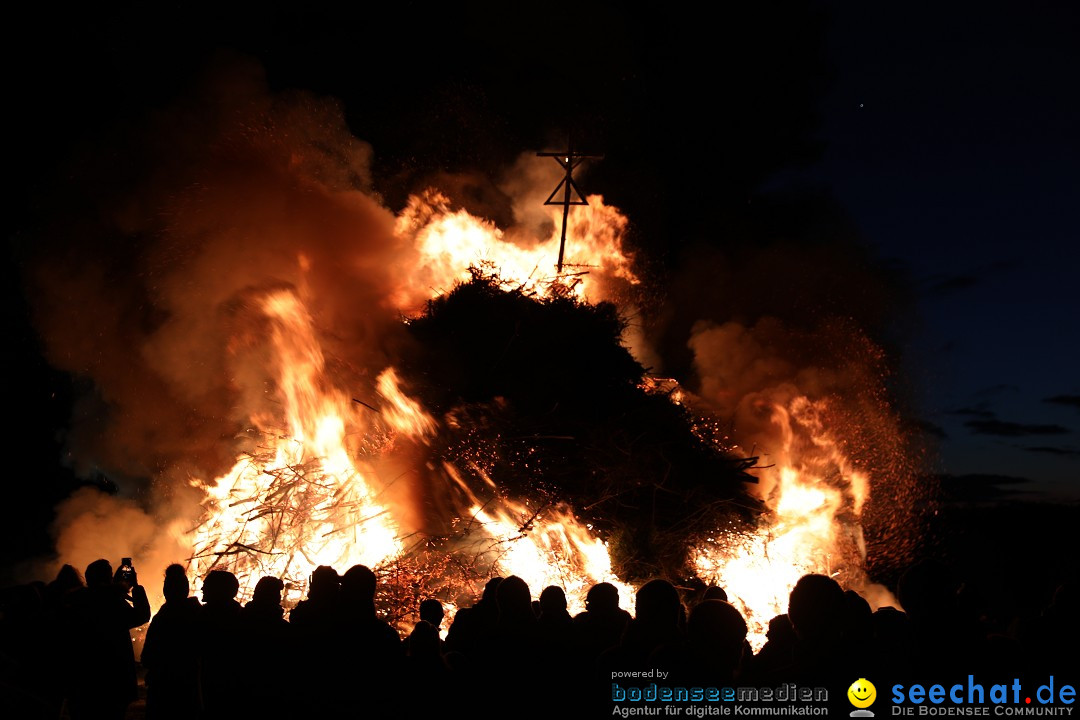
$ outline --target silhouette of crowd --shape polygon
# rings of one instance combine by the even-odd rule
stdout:
[[[585,611],[571,616],[563,589],[546,586],[534,602],[533,591],[521,577],[490,578],[477,602],[456,612],[443,636],[445,612],[438,599],[426,599],[417,607],[419,619],[404,638],[376,612],[377,577],[361,564],[341,574],[326,565],[313,572],[307,597],[285,615],[282,580],[268,576],[258,581],[251,600],[241,607],[235,575],[215,569],[202,580],[201,601],[192,595],[184,567],[172,564],[165,572],[162,588],[165,601],[151,620],[147,595],[133,574],[114,573],[108,561],[100,559],[86,567],[85,583],[76,568],[65,565],[50,584],[36,583],[5,590],[2,609],[4,693],[21,713],[10,717],[122,718],[137,695],[137,667],[129,631],[149,621],[140,660],[145,673],[145,717],[151,720],[178,718],[338,717],[541,716],[575,707],[588,715],[609,706],[612,679],[637,671],[664,670],[672,687],[776,686],[785,683],[836,689],[837,678],[879,677],[899,682],[910,676],[944,682],[974,674],[983,679],[1060,675],[1069,667],[1078,641],[1076,586],[1061,585],[1044,611],[1003,633],[988,628],[939,563],[923,562],[903,574],[897,593],[905,611],[887,607],[872,611],[866,600],[823,574],[802,576],[789,595],[788,612],[770,620],[766,644],[755,653],[747,641],[747,622],[721,587],[680,588],[665,579],[650,580],[635,593],[631,615],[613,584],[599,583],[587,591]]]

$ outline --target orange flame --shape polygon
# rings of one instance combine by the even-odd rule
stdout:
[[[475,505],[471,508],[471,515],[490,539],[485,550],[486,560],[491,563],[492,572],[506,576],[515,575],[524,579],[536,596],[549,585],[559,585],[565,592],[569,612],[576,613],[585,610],[585,596],[593,585],[603,582],[615,584],[623,598],[632,597],[637,590],[620,581],[613,572],[607,545],[591,533],[591,527],[581,525],[566,508],[555,508],[537,513],[530,512],[528,507],[504,501],[506,508],[490,509]]]
[[[309,315],[298,298],[286,290],[266,296],[261,307],[271,324],[270,340],[279,366],[277,392],[282,402],[288,434],[273,436],[271,426],[260,427],[273,445],[239,459],[234,467],[207,489],[206,519],[194,532],[192,574],[199,579],[212,569],[226,569],[236,574],[241,583],[241,595],[248,598],[258,578],[268,575],[286,579],[287,588],[301,590],[313,569],[322,564],[343,568],[358,563],[375,565],[401,551],[396,524],[363,472],[356,467],[345,447],[346,419],[353,417],[348,396],[327,384],[323,373],[325,361]],[[380,390],[391,392],[393,377],[380,381]],[[251,418],[258,427],[266,418]]]
[[[786,407],[773,406],[773,421],[781,430],[780,465],[774,469],[777,481],[770,503],[773,513],[755,533],[717,534],[695,549],[694,560],[698,574],[705,580],[726,587],[730,600],[745,616],[749,628],[748,639],[755,651],[765,644],[770,618],[787,612],[788,596],[799,578],[812,572],[832,576],[844,571],[848,580],[860,579],[865,548],[857,519],[868,496],[869,481],[865,474],[854,470],[821,420],[826,403],[799,396]],[[800,436],[810,439],[809,447],[798,448]],[[854,518],[844,516],[850,507]]]
[[[288,589],[287,604],[300,599],[312,569],[325,564],[341,570],[359,562],[374,567],[402,556],[401,519],[392,505],[381,500],[375,477],[350,456],[345,437],[387,431],[423,442],[435,434],[438,422],[400,388],[393,367],[379,373],[375,387],[381,399],[376,420],[360,415],[347,394],[332,385],[312,318],[295,292],[282,290],[268,294],[260,306],[269,323],[280,417],[254,416],[250,419],[267,445],[240,458],[232,469],[207,489],[204,521],[192,534],[192,577],[200,578],[216,567],[237,573],[245,598],[263,574],[284,578]],[[786,610],[788,595],[798,578],[807,573],[861,572],[862,539],[857,520],[868,497],[869,479],[850,465],[823,421],[822,404],[802,397],[772,409],[781,440],[770,503],[773,513],[757,532],[747,535],[718,531],[692,552],[700,577],[723,585],[747,619],[754,649],[763,645],[769,618]],[[622,249],[627,219],[596,196],[571,212],[569,258],[590,272],[551,284],[559,240],[557,228],[548,238],[513,241],[491,223],[450,207],[449,200],[433,190],[412,198],[398,220],[396,231],[416,251],[392,302],[404,311],[470,277],[470,268],[485,264],[497,269],[500,279],[541,295],[570,292],[582,300],[612,299],[620,287],[636,283],[629,254]],[[473,553],[491,573],[520,575],[536,593],[551,583],[565,588],[571,612],[583,609],[586,590],[597,582],[612,582],[626,599],[636,591],[615,576],[607,546],[565,508],[534,508],[501,496],[485,476],[490,500],[483,503],[448,463],[446,472],[467,492]]]
[[[398,218],[396,231],[399,236],[409,238],[417,253],[415,265],[395,297],[396,307],[415,308],[423,301],[469,279],[472,268],[492,268],[504,283],[547,297],[552,291],[561,233],[561,211],[552,211],[553,230],[547,238],[509,236],[489,221],[471,215],[465,210],[451,211],[449,199],[437,191],[430,190],[410,197],[408,205]],[[589,205],[572,207],[568,220],[567,264],[570,269],[562,285],[579,299],[595,301],[615,299],[615,287],[639,283],[632,269],[632,259],[622,243],[629,223],[616,208],[605,205],[601,196],[588,196]]]
[[[372,480],[351,460],[345,444],[345,435],[354,430],[371,431],[353,411],[347,396],[325,381],[325,361],[310,317],[296,294],[283,290],[266,296],[261,308],[271,323],[270,339],[278,362],[277,394],[281,397],[289,433],[274,436],[266,433],[273,446],[242,458],[207,491],[205,521],[193,532],[193,580],[213,569],[227,569],[238,576],[242,597],[249,597],[259,577],[270,575],[287,579],[287,604],[300,600],[311,572],[321,564],[341,570],[358,563],[376,567],[399,556],[404,551],[393,507],[379,503]],[[593,584],[604,581],[617,583],[606,547],[563,508],[537,513],[523,526],[520,519],[530,514],[527,507],[506,499],[483,507],[455,471],[453,476],[475,502],[471,510],[482,547],[473,557],[490,572],[523,577],[537,593],[547,585],[558,584],[566,590],[571,610],[584,609],[584,594]],[[387,368],[377,377],[376,388],[382,400],[379,414],[391,432],[421,440],[434,434],[437,422],[399,387],[395,369]],[[626,594],[633,589],[619,583]]]
[[[386,402],[381,410],[381,414],[390,426],[398,432],[411,437],[422,438],[434,434],[436,427],[434,420],[421,407],[417,402],[403,393],[398,386],[396,371],[392,368],[387,368],[377,378],[377,390]]]

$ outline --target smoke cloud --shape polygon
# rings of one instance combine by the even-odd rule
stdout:
[[[393,236],[393,216],[367,192],[370,148],[350,135],[335,102],[304,95],[270,95],[252,66],[234,65],[177,107],[150,120],[146,129],[120,149],[122,159],[140,158],[146,172],[117,180],[97,202],[95,217],[70,217],[45,240],[33,277],[36,316],[50,362],[93,384],[92,399],[84,400],[74,418],[70,439],[73,457],[84,474],[96,468],[119,480],[175,474],[212,477],[236,460],[236,438],[249,424],[251,409],[266,403],[264,368],[251,347],[259,330],[251,301],[270,288],[289,287],[302,296],[320,328],[334,328],[334,335],[324,338],[349,365],[335,370],[361,377],[382,366],[398,325],[396,310],[388,304],[394,262],[408,252]]]
[[[258,301],[270,291],[288,289],[302,299],[326,353],[330,383],[370,398],[376,373],[394,361],[407,341],[401,321],[400,280],[421,265],[412,236],[395,228],[396,219],[370,186],[372,149],[351,135],[338,102],[301,93],[270,93],[257,65],[233,61],[168,109],[153,114],[107,150],[87,154],[57,204],[67,208],[42,235],[30,280],[36,320],[51,364],[76,376],[87,391],[76,406],[67,440],[78,473],[102,472],[122,487],[122,498],[84,490],[61,506],[56,525],[58,555],[81,568],[98,557],[132,556],[151,577],[186,555],[180,539],[200,513],[192,479],[208,482],[228,469],[251,443],[251,428],[280,413],[266,336],[270,329]],[[681,271],[672,308],[661,309],[663,332],[637,329],[630,337],[638,357],[651,367],[681,366],[673,345],[689,348],[701,395],[734,429],[734,441],[748,454],[814,458],[822,427],[843,427],[844,436],[826,434],[852,465],[820,469],[829,476],[852,468],[872,474],[875,485],[864,515],[882,538],[910,519],[894,500],[910,505],[912,465],[887,396],[884,355],[860,328],[881,318],[889,299],[870,271],[827,246],[803,254],[829,281],[821,282],[776,247],[727,259],[714,251]],[[551,238],[556,226],[542,202],[560,180],[559,166],[526,153],[495,184],[461,176],[440,178],[454,204],[500,220],[507,241],[526,247]],[[606,246],[623,240],[627,221],[598,201],[572,217],[572,236],[588,234]],[[603,300],[625,296],[631,283],[624,274],[597,270],[592,273]],[[785,450],[774,409],[780,407],[791,416],[798,448]],[[813,413],[793,412],[798,397],[821,403]],[[765,474],[760,490],[768,499],[775,480]],[[833,311],[861,307],[854,321]],[[702,297],[721,310],[698,313]],[[903,554],[903,544],[891,539],[888,553]],[[797,307],[792,318],[779,309]],[[781,285],[795,297],[774,292]]]
[[[269,94],[258,66],[235,61],[214,70],[204,83],[104,151],[89,152],[77,160],[74,186],[58,191],[56,219],[39,237],[30,282],[36,320],[49,362],[73,375],[84,392],[76,406],[67,435],[68,453],[76,472],[85,477],[101,472],[121,487],[119,498],[85,488],[60,506],[55,527],[58,558],[82,568],[93,559],[132,556],[149,577],[191,553],[179,537],[192,528],[200,510],[192,481],[208,482],[229,468],[251,441],[250,428],[280,414],[267,338],[272,329],[258,303],[270,290],[289,289],[305,302],[326,353],[329,381],[363,395],[402,338],[399,311],[389,300],[397,268],[412,252],[394,235],[394,217],[370,191],[370,147],[350,135],[337,102],[299,93]]]
[[[730,438],[740,453],[760,457],[758,494],[775,509],[780,468],[791,467],[825,482],[843,494],[844,504],[838,519],[851,523],[857,517],[862,528],[854,539],[858,552],[887,573],[898,569],[916,550],[919,500],[927,500],[929,489],[918,484],[919,457],[902,426],[888,388],[889,373],[883,351],[849,320],[831,319],[810,330],[793,327],[774,317],[763,317],[754,324],[701,322],[695,326],[689,341],[701,396],[730,429]]]
[[[61,505],[55,527],[58,558],[82,567],[95,558],[130,555],[152,575],[191,553],[181,540],[200,516],[198,486],[226,473],[262,432],[280,425],[282,411],[272,339],[276,327],[261,305],[269,293],[285,290],[297,295],[317,332],[327,386],[375,402],[374,378],[400,355],[407,338],[400,316],[453,284],[433,272],[432,259],[419,257],[416,228],[405,229],[370,186],[371,147],[352,136],[337,101],[301,93],[270,93],[258,65],[230,58],[166,110],[153,113],[105,150],[93,150],[76,160],[72,185],[57,192],[58,215],[40,237],[29,281],[36,320],[49,362],[74,376],[82,389],[67,435],[68,454],[79,476],[105,475],[120,487],[120,498],[85,489]],[[449,174],[438,179],[456,196],[445,202],[505,219],[504,242],[528,250],[551,240],[556,228],[542,201],[559,180],[559,167],[527,153],[494,184]],[[571,234],[592,237],[600,248],[620,248],[626,219],[599,199],[571,215]],[[590,269],[596,300],[625,294],[632,281],[627,266]],[[377,474],[396,478],[407,473],[415,449],[403,441],[392,456],[375,462]],[[406,481],[389,488],[387,501],[399,504],[398,521],[416,520]],[[537,277],[554,276],[554,255],[550,267],[538,268]]]

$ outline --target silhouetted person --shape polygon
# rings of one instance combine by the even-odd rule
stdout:
[[[319,566],[312,573],[308,590],[308,598],[298,603],[290,613],[289,622],[295,628],[310,651],[318,651],[325,650],[332,646],[332,640],[340,614],[340,579],[337,572],[330,566]]]
[[[631,619],[630,613],[619,607],[619,593],[615,585],[605,582],[593,586],[588,592],[586,598],[586,610],[573,617],[577,649],[590,664],[604,651],[619,644],[626,627]]]
[[[767,678],[777,676],[781,670],[791,667],[794,663],[796,636],[787,614],[782,614],[774,617],[770,620],[766,636],[767,641],[751,662],[752,672],[755,678]]]
[[[390,624],[381,620],[375,610],[376,575],[366,566],[356,565],[341,575],[341,622],[339,632],[340,669],[350,686],[349,697],[355,706],[356,698],[361,698],[366,711],[379,715],[386,714],[394,698],[400,693],[401,671],[404,655],[401,638]]]
[[[47,711],[42,714],[57,716],[63,700],[63,682],[57,682],[57,668],[65,668],[68,663],[64,622],[71,613],[72,604],[85,586],[81,573],[69,563],[60,568],[55,578],[42,589],[38,582],[26,587],[28,591],[24,597],[33,601],[23,614],[16,612],[10,627],[18,639],[7,652],[15,651],[23,656],[28,675],[22,678],[11,677],[11,683],[21,692],[29,692],[40,698],[56,712]],[[61,678],[68,671],[61,669]]]
[[[201,650],[203,703],[206,717],[215,720],[222,718],[232,718],[241,711],[246,698],[236,692],[242,657],[239,651],[242,641],[240,626],[241,607],[236,598],[239,588],[238,580],[230,571],[212,570],[204,579],[202,588],[203,606],[201,617]]]
[[[473,662],[477,660],[482,647],[486,646],[494,635],[499,613],[496,597],[497,590],[503,579],[495,576],[487,582],[480,600],[470,608],[463,608],[457,612],[447,634],[445,648],[447,652],[461,653]]]
[[[680,625],[684,617],[684,610],[677,590],[669,581],[661,579],[655,579],[648,582],[637,591],[635,605],[635,616],[628,626],[620,646],[630,667],[645,667],[652,652],[662,645],[678,643],[683,637]]]
[[[684,611],[679,593],[669,581],[655,578],[646,583],[637,591],[635,601],[635,616],[627,625],[619,644],[602,652],[593,665],[591,688],[598,688],[589,692],[588,701],[594,711],[600,710],[597,702],[602,700],[605,706],[609,706],[610,692],[603,692],[610,688],[614,671],[645,671],[655,667],[651,656],[658,648],[677,645],[684,639],[680,627]]]
[[[637,592],[635,602],[635,616],[628,624],[619,644],[601,654],[596,663],[600,678],[610,677],[613,670],[637,671],[653,668],[651,656],[659,647],[678,645],[684,637],[680,629],[680,622],[683,616],[683,607],[677,590],[670,582],[660,579],[654,579],[644,584]]]
[[[844,598],[841,623],[842,631],[843,652],[850,654],[864,652],[873,645],[873,614],[867,601],[854,590],[847,590],[844,594]]]
[[[127,707],[137,696],[136,670],[130,630],[150,620],[150,608],[145,591],[137,582],[137,576],[126,579],[114,576],[110,563],[103,559],[90,563],[85,572],[87,587],[76,591],[77,595],[72,598],[69,627],[72,644],[69,657],[73,663],[69,698],[72,717],[76,720],[87,718],[123,718]]]
[[[499,614],[496,626],[496,637],[505,650],[511,653],[518,654],[534,648],[537,637],[537,618],[533,612],[531,594],[527,583],[519,576],[510,576],[500,583],[496,592],[496,597]]]
[[[407,675],[413,679],[423,679],[424,677],[445,676],[447,672],[437,641],[438,637],[436,629],[428,621],[421,620],[416,624],[406,640],[407,651],[406,656],[409,660],[406,667]]]
[[[567,601],[565,593],[561,587],[552,585],[547,587],[542,592],[539,599],[541,611],[538,618],[542,632],[566,633],[572,627],[573,621],[567,610]]]
[[[818,574],[809,574],[801,577],[790,593],[788,615],[799,641],[819,643],[832,642],[842,628],[843,609],[845,602],[844,592],[838,583],[831,578]]]
[[[197,599],[189,596],[189,583],[182,565],[173,564],[166,569],[163,587],[165,602],[154,617],[147,631],[141,656],[141,663],[146,669],[147,702],[146,709],[148,720],[194,718],[200,711],[199,646],[193,641],[201,631],[201,606]]]
[[[390,686],[398,681],[403,655],[401,640],[396,630],[377,616],[375,605],[377,582],[375,574],[367,566],[357,565],[349,569],[341,578],[341,599],[342,619],[340,629],[340,647],[346,660],[342,667],[346,674],[359,688],[367,690],[381,701],[388,700],[392,694]]]
[[[447,714],[447,703],[451,699],[451,674],[440,649],[440,641],[437,629],[425,620],[420,620],[409,635],[405,642],[407,653],[404,659],[402,685],[416,691],[404,693],[409,696],[407,717],[430,717]]]
[[[55,579],[46,586],[45,598],[46,606],[50,608],[60,608],[70,603],[72,593],[85,587],[83,577],[76,568],[69,564],[64,564],[59,571]]]
[[[276,670],[282,659],[296,657],[298,649],[293,637],[293,630],[285,620],[282,604],[283,582],[275,577],[263,577],[256,584],[252,598],[240,611],[239,622],[241,647],[239,651],[243,658],[239,672],[245,687],[257,687],[266,683]],[[295,711],[297,699],[294,686],[277,686],[273,692],[249,693],[244,705],[244,710],[248,717],[265,717],[270,715],[285,714]]]
[[[341,595],[340,578],[336,570],[329,566],[319,566],[311,573],[307,598],[290,611],[289,622],[295,633],[304,662],[298,675],[304,688],[302,701],[305,711],[312,716],[330,716],[342,713],[344,700],[340,695],[345,671],[338,659],[343,651],[341,624]]]
[[[445,612],[442,604],[438,599],[430,598],[421,602],[419,608],[419,615],[420,619],[430,624],[438,631],[445,616]]]
[[[844,651],[843,641],[845,602],[844,591],[834,579],[820,574],[809,574],[801,577],[792,590],[789,597],[788,616],[796,635],[796,642],[793,665],[787,670],[785,679],[795,680],[800,683],[824,682],[844,671],[848,664],[854,663],[859,659],[848,656]]]
[[[526,582],[518,576],[509,576],[500,583],[496,591],[498,614],[494,635],[482,654],[481,662],[485,665],[500,698],[509,701],[515,701],[527,695],[530,682],[535,682],[535,677],[543,660],[537,650],[539,644],[538,621],[532,609],[531,592]]]
[[[241,617],[248,623],[253,623],[268,628],[285,628],[289,625],[284,621],[284,609],[281,604],[284,585],[280,579],[270,576],[259,579],[253,592],[252,600],[245,605],[241,612]]]
[[[60,680],[67,675],[57,671],[64,667],[68,650],[67,635],[60,620],[60,605],[51,599],[57,596],[43,583],[34,582],[0,589],[0,717],[33,717],[54,718],[59,716],[63,700],[64,685]]]
[[[719,600],[727,602],[728,600],[728,595],[725,589],[721,587],[713,585],[710,585],[705,591],[702,599],[703,601],[712,600]]]
[[[898,677],[909,671],[911,664],[912,638],[910,628],[910,620],[906,614],[893,607],[881,607],[872,615],[872,622],[874,637],[873,647],[876,667],[882,676]]]
[[[573,651],[574,632],[573,621],[567,610],[567,601],[563,588],[553,585],[545,588],[541,593],[539,601],[541,610],[537,622],[539,644],[537,649],[541,656],[541,672],[545,679],[552,682],[560,682],[566,665]]]
[[[657,667],[670,671],[670,684],[677,686],[718,687],[730,686],[738,675],[742,660],[747,631],[745,619],[735,607],[723,600],[704,600],[693,608],[688,618],[686,637],[683,642],[658,648],[651,656]]]

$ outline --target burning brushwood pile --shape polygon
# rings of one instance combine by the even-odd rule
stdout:
[[[568,212],[564,272],[552,270],[560,249],[561,213],[534,201],[550,176],[536,177],[525,155],[505,193],[514,222],[501,228],[434,187],[413,195],[393,214],[370,187],[362,150],[332,109],[255,102],[200,142],[201,152],[176,176],[137,203],[125,231],[147,242],[110,260],[90,255],[82,263],[42,264],[34,280],[44,298],[39,317],[54,363],[94,382],[102,420],[77,426],[70,441],[95,463],[140,488],[134,501],[81,494],[60,513],[59,556],[80,565],[89,537],[115,537],[150,577],[181,556],[196,587],[211,570],[230,570],[247,599],[262,576],[282,579],[288,608],[304,598],[316,567],[367,565],[379,575],[381,611],[408,627],[418,599],[435,596],[451,607],[471,603],[492,576],[518,575],[537,591],[554,583],[566,589],[571,611],[582,608],[589,587],[607,581],[629,594],[652,577],[664,577],[687,589],[723,585],[748,622],[755,647],[800,575],[815,571],[842,579],[848,587],[867,588],[865,521],[905,484],[904,443],[884,393],[882,353],[858,331],[837,321],[813,334],[786,327],[777,319],[696,325],[684,345],[693,353],[695,374],[688,387],[645,371],[654,353],[640,324],[643,280],[628,239],[629,219],[598,195]],[[126,515],[123,529],[106,527],[119,504]],[[70,297],[107,298],[107,302],[67,302]],[[72,360],[88,345],[90,360]]]
[[[301,600],[316,566],[368,565],[382,576],[382,610],[402,622],[424,597],[437,597],[451,606],[475,596],[488,577],[517,574],[535,588],[557,585],[567,590],[571,611],[583,610],[585,592],[599,582],[612,582],[632,596],[634,586],[656,576],[744,588],[734,601],[753,623],[753,642],[762,644],[765,620],[784,611],[787,593],[801,575],[816,571],[860,582],[859,552],[864,551],[857,518],[868,491],[866,475],[850,467],[822,430],[823,404],[797,397],[789,408],[772,408],[791,445],[797,427],[813,426],[821,477],[789,465],[781,466],[772,509],[746,489],[759,458],[739,456],[701,430],[709,421],[679,403],[686,391],[650,380],[621,342],[625,326],[615,304],[580,301],[567,285],[532,286],[471,267],[471,279],[429,302],[423,313],[405,320],[409,339],[400,370],[384,368],[359,397],[328,386],[313,321],[294,294],[277,291],[264,300],[283,416],[257,430],[251,449],[208,490],[204,517],[192,535],[192,580],[218,568],[235,573],[246,596],[261,576],[283,578],[289,605]],[[402,497],[411,497],[409,516],[401,515]]]
[[[640,582],[656,575],[691,577],[686,537],[709,532],[719,521],[749,528],[760,507],[743,489],[750,460],[733,459],[694,434],[688,412],[664,394],[648,390],[643,370],[620,343],[623,327],[614,304],[591,305],[562,294],[544,298],[478,273],[407,323],[415,349],[407,353],[402,374],[420,401],[405,394],[395,369],[382,370],[362,399],[320,389],[323,363],[308,318],[294,298],[276,294],[263,304],[272,326],[269,338],[282,361],[278,386],[288,426],[261,428],[254,445],[209,491],[205,519],[194,532],[192,570],[197,578],[214,569],[228,569],[239,577],[245,594],[265,574],[284,579],[291,602],[301,599],[314,567],[366,564],[388,577],[400,577],[447,601],[468,595],[493,574],[518,574],[537,588],[556,583],[569,591],[572,607],[582,609],[584,593],[597,582]],[[399,521],[385,488],[396,481],[415,493],[414,518]],[[389,597],[400,597],[402,580],[382,583]],[[387,466],[399,473],[388,482]]]

